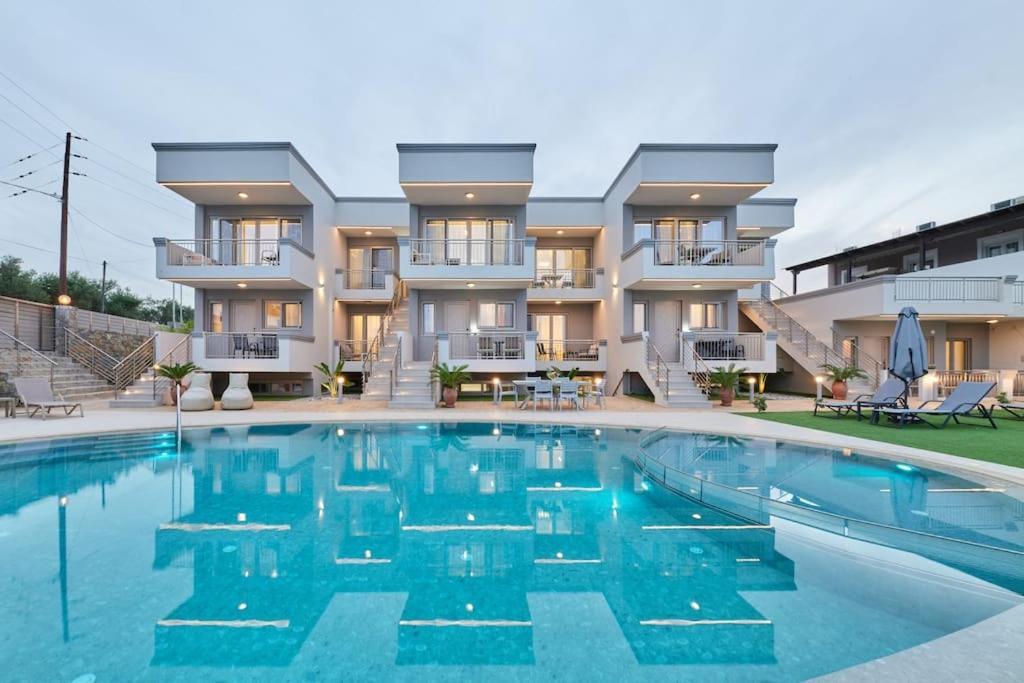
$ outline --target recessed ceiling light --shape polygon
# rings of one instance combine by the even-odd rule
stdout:
[[[702,284],[700,283],[696,283],[691,286],[694,288],[701,288],[702,286]]]
[[[996,319],[992,319],[985,321],[989,324],[996,324],[1000,321]]]
[[[468,282],[466,286],[469,288],[473,288],[477,285],[474,284],[476,283]]]
[[[371,230],[366,230],[365,232],[364,230],[364,235],[365,235],[369,236],[373,234]]]
[[[565,231],[562,229],[560,229],[556,231],[556,234],[561,235],[563,235]]]
[[[562,303],[561,299],[560,300],[555,301],[556,306],[557,305],[561,305]]]
[[[246,199],[250,196],[247,193],[243,192],[239,192],[238,191],[237,196],[242,199]]]
[[[237,283],[237,287],[241,288],[245,288],[247,287],[247,283],[241,282],[239,283]]]
[[[465,198],[467,199],[471,199],[475,198],[475,193],[471,192],[466,192],[465,194]]]
[[[702,197],[700,193],[693,193],[689,196],[691,200],[698,200]]]

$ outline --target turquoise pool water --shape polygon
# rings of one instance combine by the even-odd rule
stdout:
[[[1013,552],[1019,545],[1024,509],[1014,491],[852,453],[710,435],[648,435],[638,430],[482,423],[289,425],[188,430],[180,455],[170,433],[120,435],[0,445],[0,680],[359,680],[490,679],[635,680],[642,679],[800,680],[838,670],[934,640],[1022,603],[1014,580],[936,560],[915,544],[908,552],[774,517],[762,523],[668,492],[635,469],[639,449],[674,468],[808,510],[844,514],[915,532]]]

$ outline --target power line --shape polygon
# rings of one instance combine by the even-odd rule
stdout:
[[[61,178],[56,178],[46,182],[10,194],[7,198],[11,198],[19,196],[25,194],[30,191],[38,189],[61,181]]]
[[[152,170],[144,167],[109,149],[90,139],[85,139],[84,141],[111,155],[132,166],[140,170],[144,174],[147,179],[151,179],[153,176]]]
[[[150,184],[142,182],[132,177],[122,173],[114,168],[106,165],[92,158],[82,157],[83,158],[98,166],[114,173],[121,177],[157,194],[162,198],[168,198],[168,196],[155,188]]]
[[[28,171],[17,176],[7,179],[10,181],[15,181],[20,179],[34,174],[56,164],[61,162],[61,159],[56,159],[56,160],[30,171]]]
[[[104,227],[84,214],[80,208],[74,206],[70,209],[100,229],[104,232],[111,234],[120,240],[123,240],[138,247],[142,247],[146,249],[152,249],[154,245],[149,245],[138,242],[124,236],[107,227]]]
[[[60,195],[53,193],[42,192],[33,187],[29,187],[21,185],[7,181],[0,180],[0,184],[11,186],[22,190],[38,192],[45,195],[55,199],[60,200],[61,199]]]
[[[0,97],[12,105],[28,118],[45,130],[49,132],[56,137],[60,139],[61,135],[57,133],[37,119],[15,102],[2,93],[0,93]]]
[[[77,172],[73,173],[79,176],[88,178],[100,184],[134,198],[166,212],[189,221],[190,217],[159,205],[138,195],[113,185],[93,176]]]
[[[48,148],[41,143],[26,134],[5,120],[0,117],[0,123],[2,123],[13,130],[20,135],[45,151],[49,152],[53,156],[57,156],[50,150],[53,148]]]
[[[38,152],[34,152],[25,156],[19,158],[13,161],[6,164],[1,168],[6,168],[23,162],[35,157],[42,153],[42,151]],[[48,151],[62,144],[58,142],[43,151]]]
[[[38,105],[66,127],[70,131],[75,132],[75,129],[68,123],[36,98],[24,88],[17,83],[6,74],[0,71],[0,75],[8,81]]]

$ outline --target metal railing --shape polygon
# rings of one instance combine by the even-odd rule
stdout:
[[[365,360],[370,352],[370,344],[372,340],[358,339],[343,339],[338,341],[339,353],[339,359],[347,361],[357,361],[361,363]]]
[[[440,403],[441,399],[442,390],[439,377],[432,372],[430,380],[432,401],[435,408]],[[439,365],[439,344],[435,336],[434,341],[430,365],[431,370]]]
[[[342,284],[344,289],[362,289],[381,290],[386,289],[389,280],[393,274],[393,270],[389,269],[352,269],[350,270],[343,270],[339,273],[342,277]]]
[[[399,376],[402,365],[402,337],[398,336],[396,343],[396,350],[391,362],[389,370],[389,398],[394,399],[397,392]]]
[[[593,289],[596,285],[597,270],[592,268],[582,269],[547,269],[537,268],[531,287],[535,289]]]
[[[664,397],[668,400],[670,387],[669,388],[670,369],[651,339],[646,337],[644,347],[644,360],[653,376],[656,388],[661,391]]]
[[[997,302],[1001,299],[1002,277],[976,278],[963,277],[957,278],[923,277],[898,277],[895,282],[894,299],[900,301],[952,302],[961,301]]]
[[[159,376],[156,371],[160,366],[180,364],[191,361],[192,357],[192,335],[186,334],[183,338],[170,349],[164,356],[157,360],[153,365],[152,396],[155,400],[165,388],[169,388],[173,386],[170,379]]]
[[[756,266],[765,265],[765,252],[766,244],[764,240],[741,240],[719,241],[692,240],[654,240],[654,265],[693,266]]]
[[[208,238],[195,240],[167,240],[166,253],[166,265],[171,266],[275,266],[280,264],[282,247],[280,239],[212,239]]]
[[[765,333],[735,333],[704,331],[692,331],[696,337],[693,341],[693,347],[698,355],[705,360],[765,360],[766,337]]]
[[[246,333],[242,332],[203,332],[205,359],[277,359],[280,353],[279,346],[280,338],[277,333],[257,332]]]
[[[856,343],[849,339],[851,355],[845,354],[841,347],[841,341],[837,342],[835,333],[832,345],[826,344],[786,313],[771,299],[787,296],[785,292],[773,284],[762,290],[761,299],[747,302],[781,338],[792,344],[800,351],[817,367],[827,364],[843,367],[852,364],[864,371],[872,388],[877,388],[885,372],[881,363],[862,351]]]
[[[536,340],[536,358],[540,361],[599,361],[599,342],[595,340],[561,340],[540,339]]]
[[[483,359],[506,360],[525,359],[525,352],[526,334],[521,332],[499,333],[482,332],[478,333],[450,333],[449,338],[449,358],[456,360]]]
[[[1014,283],[1013,290],[1013,303],[1016,305],[1024,305],[1024,281],[1019,281]]]
[[[377,333],[369,343],[363,362],[362,383],[364,390],[373,374],[374,364],[379,360],[385,337],[392,323],[395,312],[407,295],[407,286],[403,281],[399,281],[396,286],[394,294],[386,307]]]
[[[688,354],[692,360],[693,367],[688,370],[691,377],[695,384],[702,392],[706,396],[710,395],[711,387],[711,370],[696,347],[690,344],[690,339],[680,338],[680,356],[685,358]]]
[[[485,239],[455,240],[414,238],[410,240],[410,261],[412,265],[478,266],[501,265],[524,265],[526,239],[495,240]]]
[[[29,351],[30,357],[34,357],[43,361],[48,365],[49,373],[49,381],[52,389],[54,378],[54,373],[57,363],[38,350],[21,340],[5,331],[0,328],[0,341],[10,342],[13,348],[15,357],[15,368],[16,376],[21,376],[25,368],[25,364],[22,359],[22,350]]]
[[[147,371],[153,368],[156,361],[156,335],[153,335],[137,347],[114,366],[113,371],[113,381],[114,397],[117,398],[118,393],[132,384]]]
[[[113,385],[117,377],[117,367],[120,361],[116,358],[70,329],[64,328],[64,351],[66,356],[87,369],[93,374]]]

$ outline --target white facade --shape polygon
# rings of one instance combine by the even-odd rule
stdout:
[[[394,400],[404,378],[413,397],[417,375],[433,361],[465,364],[482,382],[557,368],[605,378],[613,386],[643,381],[662,402],[681,404],[707,368],[733,362],[755,373],[776,371],[776,338],[773,330],[755,329],[741,313],[739,291],[753,291],[773,279],[776,235],[793,226],[795,200],[754,198],[774,181],[774,145],[640,145],[602,197],[533,198],[533,145],[398,145],[400,197],[356,198],[335,195],[289,143],[157,144],[157,181],[196,203],[195,235],[157,237],[157,277],[196,287],[196,363],[211,371],[247,371],[269,391],[312,390],[312,364],[345,357],[347,372],[364,375],[369,395],[383,390],[370,382],[390,367],[385,394]]]

